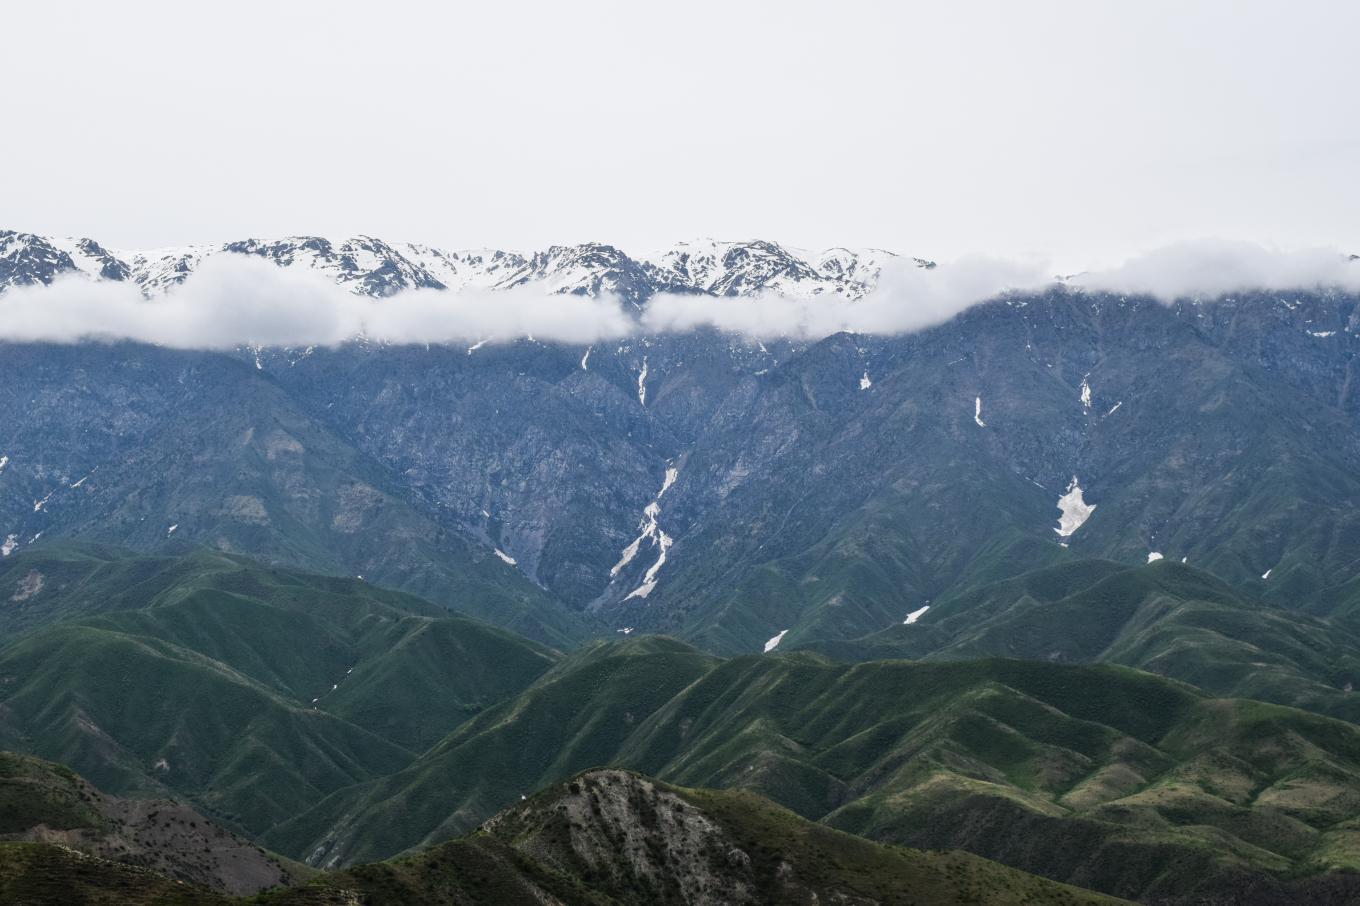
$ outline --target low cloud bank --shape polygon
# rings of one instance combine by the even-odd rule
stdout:
[[[544,295],[542,288],[524,287],[509,290],[453,293],[436,290],[412,290],[379,299],[355,295],[313,272],[282,268],[264,260],[246,256],[222,255],[207,258],[183,284],[161,297],[146,300],[135,286],[118,282],[92,282],[78,275],[67,276],[48,286],[14,288],[0,298],[0,339],[24,342],[78,342],[84,340],[133,340],[177,348],[227,349],[245,345],[276,346],[335,345],[357,337],[398,344],[503,342],[526,336],[567,343],[586,343],[636,332],[636,325],[615,299]]]
[[[1166,302],[1184,298],[1209,300],[1248,290],[1284,291],[1334,288],[1352,292],[1360,291],[1360,263],[1334,250],[1314,249],[1295,251],[1272,250],[1252,243],[1220,240],[1202,240],[1173,244],[1136,256],[1118,267],[1079,275],[1071,283],[1088,289],[1134,295],[1149,295]]]
[[[1053,281],[1044,265],[981,257],[968,257],[926,270],[909,261],[894,261],[885,266],[875,290],[858,301],[825,295],[803,300],[768,295],[732,298],[676,295],[659,296],[650,301],[641,321],[648,332],[680,332],[706,326],[767,338],[780,337],[815,339],[843,331],[867,334],[898,334],[924,329],[944,322],[965,309],[1009,291],[1038,290]]]
[[[379,299],[354,295],[313,272],[286,269],[253,257],[222,255],[207,259],[184,284],[164,296],[147,301],[132,284],[92,281],[73,274],[46,287],[17,287],[0,296],[0,340],[23,342],[68,342],[127,339],[178,348],[228,349],[243,345],[280,346],[335,345],[357,337],[398,344],[505,342],[528,335],[549,342],[584,344],[642,333],[655,334],[711,327],[759,337],[815,339],[842,331],[870,334],[899,334],[938,325],[969,307],[1005,293],[1041,291],[1054,283],[1046,264],[972,256],[926,270],[906,261],[893,262],[882,272],[877,289],[857,302],[830,295],[799,299],[768,295],[732,298],[662,294],[652,299],[641,314],[630,314],[617,298],[546,294],[534,285],[509,290],[456,293],[418,289]],[[1211,299],[1249,289],[1280,291],[1334,288],[1360,293],[1360,263],[1331,250],[1281,252],[1246,243],[1207,241],[1172,245],[1133,258],[1116,268],[1082,274],[1068,282],[1086,290],[1152,296],[1167,302],[1180,298]]]

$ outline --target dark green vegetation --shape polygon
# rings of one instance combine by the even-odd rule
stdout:
[[[673,640],[649,637],[627,642],[598,643],[575,653],[532,686],[458,728],[401,771],[363,785],[337,791],[310,810],[266,833],[265,844],[282,852],[303,854],[311,863],[327,867],[388,857],[402,850],[464,833],[521,796],[587,768],[618,762],[618,754],[643,721],[721,662]]]
[[[403,859],[354,867],[251,899],[260,906],[363,903],[375,906],[426,904],[650,904],[768,904],[842,902],[861,904],[1050,904],[1064,906],[1117,902],[1102,896],[1042,879],[964,853],[938,854],[882,845],[813,824],[751,793],[679,789],[621,771],[599,771],[582,774],[515,805],[472,834]],[[164,903],[215,904],[242,903],[198,886],[173,883],[156,873],[50,844],[0,843],[0,903]]]
[[[1313,893],[1344,889],[1360,863],[1360,727],[1327,717],[1240,697],[1244,692],[1349,715],[1347,694],[1334,685],[1351,662],[1345,627],[1245,598],[1203,572],[1167,562],[1132,569],[1101,561],[1076,561],[996,582],[939,603],[918,623],[854,642],[823,645],[836,657],[910,654],[925,661],[840,662],[806,650],[724,660],[663,636],[623,637],[589,644],[565,655],[360,580],[318,577],[200,550],[180,557],[141,557],[103,548],[48,546],[4,560],[0,592],[10,591],[6,619],[25,630],[0,652],[0,740],[4,746],[63,761],[117,796],[175,797],[277,852],[329,870],[410,853],[468,833],[520,798],[592,767],[612,764],[692,787],[752,790],[813,821],[879,841],[933,849],[961,849],[1054,879],[1132,899],[1188,903],[1223,894],[1266,902],[1293,884]],[[1182,677],[1205,689],[1123,667],[1052,663],[1105,659]],[[979,659],[996,653],[1031,659]]]
[[[575,777],[505,811],[474,834],[408,858],[324,876],[307,889],[277,895],[278,903],[344,903],[342,890],[357,890],[372,904],[404,904],[438,896],[444,902],[539,904],[544,894],[571,903],[626,904],[776,904],[829,902],[926,904],[1067,904],[1115,902],[1101,896],[1030,876],[970,855],[925,853],[878,844],[819,826],[750,793],[676,788],[621,771],[597,771]]]
[[[398,770],[436,738],[528,684],[554,664],[556,653],[498,629],[449,614],[415,598],[354,580],[328,578],[269,568],[227,555],[202,552],[179,558],[127,559],[89,548],[48,548],[6,561],[0,580],[9,610],[34,628],[0,651],[0,744],[68,764],[102,788],[121,795],[183,795],[231,827],[259,835],[333,790]],[[45,626],[42,621],[58,614],[68,618]]]
[[[1169,902],[1360,866],[1353,819],[1360,806],[1360,727],[1288,708],[1247,701],[1209,698],[1185,685],[1126,669],[1002,661],[926,665],[894,661],[842,666],[806,654],[707,661],[669,641],[642,639],[588,648],[521,695],[460,728],[409,767],[390,777],[341,791],[265,838],[274,847],[333,863],[376,858],[472,829],[498,804],[589,764],[612,763],[688,785],[753,789],[811,819],[876,839],[934,848],[964,848],[1037,873],[1122,896]]]
[[[1355,721],[1360,720],[1360,697],[1349,691],[1360,683],[1360,629],[1343,608],[1312,605],[1317,615],[1259,600],[1192,566],[1163,561],[1132,568],[1108,561],[1072,561],[979,586],[940,600],[913,625],[901,625],[855,640],[787,642],[782,647],[804,647],[841,660],[893,658],[952,660],[999,656],[1067,663],[1111,662],[1186,681],[1214,694],[1287,704]]]

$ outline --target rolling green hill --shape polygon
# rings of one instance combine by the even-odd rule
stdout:
[[[598,766],[625,768],[685,786],[758,792],[810,821],[877,841],[930,849],[965,850],[1027,872],[1122,897],[1165,903],[1333,896],[1360,875],[1360,726],[1280,704],[1351,716],[1347,683],[1357,647],[1343,616],[1268,605],[1191,567],[1165,562],[1134,568],[1107,561],[1071,559],[941,599],[918,622],[857,640],[725,660],[661,636],[616,636],[564,654],[365,581],[298,573],[211,551],[145,558],[101,547],[37,547],[4,562],[0,592],[9,591],[9,643],[0,649],[0,746],[67,763],[113,795],[177,799],[279,853],[331,871],[401,855],[404,862],[342,876],[404,887],[444,877],[418,851],[468,834],[524,796]],[[502,873],[525,860],[485,834],[461,840],[452,853]],[[522,891],[572,891],[582,876],[556,868],[526,881]],[[1025,556],[1019,543],[992,552],[1002,576]],[[66,857],[28,848],[21,859],[62,863]],[[325,881],[307,895],[330,896]]]
[[[273,849],[304,854],[310,863],[329,867],[390,856],[402,850],[443,840],[467,831],[516,798],[590,767],[612,763],[628,737],[653,713],[720,662],[681,643],[659,636],[628,641],[598,643],[576,652],[522,693],[459,727],[400,772],[334,794],[310,810],[268,832],[263,839]]]
[[[1294,706],[1360,722],[1360,699],[1347,691],[1360,681],[1360,632],[1341,617],[1317,616],[1250,598],[1205,572],[1183,564],[1161,561],[1133,568],[1107,561],[1078,560],[1032,571],[940,600],[916,621],[851,641],[809,641],[802,646],[843,661],[899,657],[928,660],[957,660],[1001,656],[1066,663],[1106,663],[1130,666],[1188,682],[1217,695],[1251,698]]]
[[[3,577],[43,575],[41,587],[20,602],[34,627],[0,652],[0,745],[68,763],[106,790],[128,795],[182,795],[245,833],[259,834],[337,789],[399,770],[424,748],[482,710],[519,691],[551,667],[560,655],[505,631],[449,614],[421,600],[354,580],[313,576],[261,566],[236,557],[199,551],[178,559],[109,557],[83,552],[34,552]],[[69,619],[42,625],[59,614]]]
[[[319,806],[266,836],[267,845],[326,866],[379,857],[464,832],[535,786],[571,775],[581,762],[620,765],[685,785],[753,790],[822,823],[877,839],[935,848],[963,848],[1036,873],[1126,897],[1165,900],[1196,894],[1271,888],[1299,875],[1334,884],[1330,871],[1360,869],[1360,850],[1352,819],[1360,803],[1360,727],[1280,706],[1208,697],[1186,685],[1118,667],[1082,667],[1011,661],[926,664],[887,661],[843,666],[806,654],[713,661],[675,644],[644,638],[599,649],[575,665],[569,660],[517,698],[478,717],[394,776],[336,792]]]
[[[311,887],[268,896],[269,903],[345,903],[355,893],[374,906],[427,902],[533,904],[549,901],[600,904],[771,904],[837,902],[864,904],[1073,904],[1118,902],[1102,896],[1034,877],[964,853],[928,853],[877,844],[809,822],[750,793],[677,788],[622,771],[595,771],[578,776],[515,805],[484,825],[477,833],[405,859],[365,866],[321,877]]]

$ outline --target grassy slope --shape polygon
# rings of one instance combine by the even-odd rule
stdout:
[[[1241,882],[1360,867],[1360,851],[1351,817],[1360,805],[1360,728],[1286,707],[1208,698],[1188,686],[1123,668],[1065,666],[1013,661],[923,664],[892,661],[840,666],[806,654],[699,663],[673,650],[661,657],[643,647],[664,643],[642,638],[579,665],[565,663],[519,699],[486,713],[392,778],[341,791],[266,839],[282,851],[340,861],[370,858],[465,830],[534,786],[567,776],[583,764],[617,764],[686,785],[754,790],[812,819],[878,839],[940,848],[964,848],[1040,873],[1125,896],[1159,894],[1193,882],[1226,888]],[[663,681],[679,657],[696,676]]]
[[[1300,707],[1354,721],[1360,720],[1360,701],[1346,692],[1346,686],[1360,681],[1360,636],[1342,620],[1322,618],[1261,603],[1234,590],[1207,573],[1185,565],[1163,561],[1131,569],[1106,561],[1073,561],[985,585],[941,601],[911,626],[900,625],[858,640],[811,642],[806,647],[845,661],[891,657],[948,660],[1001,656],[1074,663],[1104,662],[1131,666],[1191,683],[1218,695],[1253,698]]]
[[[460,723],[530,684],[556,661],[557,653],[498,629],[448,614],[421,600],[355,580],[321,577],[268,568],[235,557],[201,552],[178,559],[107,558],[80,551],[40,561],[30,556],[20,575],[75,561],[66,581],[54,579],[21,603],[34,611],[49,608],[36,625],[61,614],[73,618],[32,631],[0,651],[1,742],[71,764],[98,784],[115,792],[158,795],[173,789],[235,826],[258,834],[336,789],[392,772]]]
[[[1067,906],[1117,902],[1109,898],[1022,873],[965,853],[929,853],[878,844],[814,824],[751,793],[677,788],[620,771],[594,771],[537,794],[492,821],[476,833],[396,861],[363,865],[315,878],[303,886],[273,891],[250,900],[260,906],[314,904],[537,904],[553,902],[618,906],[661,903],[766,904],[833,902],[1010,906],[1016,904]],[[242,902],[138,868],[46,844],[0,843],[0,903],[49,904],[175,903],[223,905]]]
[[[625,740],[648,716],[713,667],[718,661],[676,641],[654,637],[631,641],[598,643],[574,654],[517,697],[487,711],[457,729],[401,772],[334,794],[304,814],[271,830],[263,839],[272,849],[303,854],[310,862],[329,866],[390,856],[397,851],[448,838],[469,830],[515,798],[589,767],[610,763]]]
[[[162,906],[216,906],[230,901],[205,889],[182,884],[154,872],[82,854],[53,844],[33,843],[0,843],[0,903],[31,906],[64,906],[71,903],[86,906],[137,906],[143,904]]]
[[[1018,872],[964,853],[932,854],[882,845],[816,825],[751,793],[677,788],[618,771],[596,771],[571,779],[511,808],[473,835],[394,862],[363,866],[318,879],[311,889],[281,893],[270,899],[283,903],[341,902],[345,891],[355,891],[374,906],[435,901],[471,903],[536,903],[544,893],[570,903],[797,903],[834,902],[926,904],[1077,904],[1115,901]]]

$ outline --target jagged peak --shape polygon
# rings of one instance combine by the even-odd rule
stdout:
[[[545,292],[593,295],[613,293],[638,306],[657,293],[674,292],[737,296],[766,292],[807,297],[828,293],[857,299],[873,288],[884,263],[899,256],[883,250],[838,247],[821,251],[804,250],[763,239],[723,240],[704,238],[680,242],[655,252],[634,256],[615,245],[598,241],[553,245],[532,253],[490,248],[450,250],[412,242],[391,242],[365,233],[338,240],[313,234],[133,250],[109,248],[91,239],[58,239],[13,231],[0,231],[0,291],[9,286],[49,283],[61,274],[77,272],[91,279],[133,282],[149,297],[167,292],[188,278],[206,258],[221,254],[255,255],[285,267],[301,266],[329,275],[337,283],[363,295],[382,296],[408,288],[455,289],[497,289],[540,284]]]

